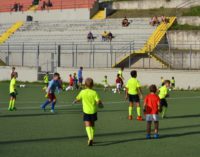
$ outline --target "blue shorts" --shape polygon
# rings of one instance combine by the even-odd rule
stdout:
[[[88,114],[84,113],[83,117],[83,121],[91,121],[92,122],[97,121],[97,113],[92,114]]]
[[[83,79],[84,78],[79,78],[79,83],[81,83],[82,85]]]

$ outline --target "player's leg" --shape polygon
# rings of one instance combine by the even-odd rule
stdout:
[[[95,122],[93,120],[91,123],[92,128],[91,129],[91,134],[92,132],[91,136],[92,134],[92,140],[94,140],[95,130]]]
[[[55,98],[52,102],[51,111],[53,114],[55,111],[56,100]]]
[[[43,109],[45,111],[46,106],[50,104],[53,100],[53,98],[52,94],[48,94],[48,98],[45,102],[45,103],[41,105],[41,109]]]
[[[155,139],[159,138],[158,130],[159,126],[159,121],[155,121],[154,124],[155,131],[154,132],[154,137]]]
[[[133,101],[131,95],[129,95],[129,101],[128,114],[128,119],[131,120],[133,119],[133,114],[132,116],[133,112],[133,105],[134,107]]]
[[[136,105],[137,115],[137,119],[138,121],[142,121],[143,119],[142,118],[141,111],[140,100],[138,95],[137,94],[134,98],[135,103]]]
[[[151,121],[147,121],[146,128],[146,139],[151,139],[151,126],[152,122]]]
[[[161,114],[162,118],[164,118],[166,117],[167,110],[168,108],[168,104],[166,100],[167,99],[163,99],[163,100],[162,104],[163,102],[162,107],[162,116]]]
[[[85,125],[86,131],[88,138],[88,146],[92,146],[93,142],[93,136],[92,125],[91,121],[85,121]]]
[[[13,100],[13,96],[10,96],[10,98],[8,110],[11,111],[12,111],[12,106]]]
[[[11,109],[14,110],[16,110],[15,103],[16,99],[16,95],[15,97],[13,97]]]

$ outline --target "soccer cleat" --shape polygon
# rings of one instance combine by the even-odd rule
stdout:
[[[8,111],[14,111],[10,108],[8,108]]]
[[[151,135],[149,134],[147,134],[146,137],[146,139],[151,139]]]
[[[51,109],[50,113],[51,111],[51,113],[55,113],[55,110]]]
[[[143,121],[142,116],[138,116],[137,119],[139,121]]]
[[[46,110],[41,104],[40,108],[45,112]]]
[[[154,134],[154,139],[158,139],[159,138],[159,134]]]
[[[16,111],[17,109],[15,106],[12,110],[12,111]]]
[[[88,146],[93,146],[93,140],[89,140],[88,142]]]
[[[132,120],[133,118],[132,114],[131,116],[130,114],[128,117],[129,120]]]

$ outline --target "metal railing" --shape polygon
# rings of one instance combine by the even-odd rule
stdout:
[[[23,43],[18,44],[14,43],[11,43],[0,45],[0,59],[4,61],[8,65],[22,66],[37,67],[41,69],[41,71],[54,71],[58,67],[76,67],[83,66],[89,68],[110,68],[118,62],[122,57],[129,55],[145,45],[133,42],[127,42],[121,43],[113,42],[109,42],[81,44],[71,43],[73,44],[56,44],[58,43],[50,44],[44,43],[40,44],[34,43],[36,44],[30,43],[29,44]],[[168,44],[160,44],[150,53],[153,53],[163,61],[167,63],[174,69],[185,69],[190,70],[196,69],[200,70],[200,43],[184,44],[176,44],[174,43],[169,46]],[[127,61],[126,66],[132,68],[144,68],[148,69],[157,68],[157,69],[164,68],[169,68],[164,66],[159,62],[152,58],[147,53],[143,55],[137,55],[138,59],[134,60],[131,56]]]

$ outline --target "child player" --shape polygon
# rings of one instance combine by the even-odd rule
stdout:
[[[79,88],[78,83],[78,79],[76,73],[74,73],[73,78],[73,80],[74,88],[77,89]]]
[[[85,81],[85,83],[86,89],[82,90],[78,95],[73,103],[77,103],[78,101],[82,101],[84,118],[83,119],[85,124],[86,130],[88,137],[88,146],[92,146],[93,144],[94,137],[95,131],[95,122],[97,119],[97,105],[101,108],[103,108],[103,105],[97,93],[97,92],[92,89],[94,84],[93,83],[93,79],[89,78],[88,77]]]
[[[14,75],[13,73],[10,83],[10,100],[8,110],[11,111],[16,110],[15,103],[17,94],[16,87],[16,83],[17,73],[15,73]]]
[[[142,95],[141,86],[139,82],[136,78],[137,78],[137,71],[133,70],[132,72],[131,70],[130,76],[131,74],[131,78],[128,81],[126,85],[126,99],[130,98],[129,99],[129,103],[130,101],[128,112],[129,114],[128,119],[131,120],[132,120],[133,116],[132,117],[133,107],[135,104],[137,108],[137,119],[138,121],[142,121],[141,111],[140,102],[140,96],[142,99]]]
[[[105,75],[104,78],[104,80],[102,81],[104,85],[104,90],[105,92],[108,88],[109,87],[108,82],[107,75]]]
[[[146,137],[147,139],[151,139],[151,126],[152,122],[154,122],[154,126],[155,130],[154,133],[154,137],[155,139],[159,138],[158,130],[159,124],[158,111],[159,113],[160,107],[160,100],[158,96],[156,95],[157,89],[156,85],[151,85],[149,89],[150,90],[150,94],[149,94],[145,97],[144,104],[144,113],[146,116],[147,125],[146,126],[146,133],[147,131]]]
[[[171,87],[173,91],[175,88],[175,79],[176,78],[172,77],[171,82]]]
[[[69,78],[69,84],[67,88],[66,87],[66,91],[73,90],[73,85],[74,83],[72,75],[70,73]]]
[[[123,81],[120,76],[121,75],[117,74],[116,83],[116,90],[119,94],[120,92],[120,91],[122,87]]]
[[[41,106],[41,110],[42,109],[45,111],[47,105],[51,103],[52,103],[51,110],[52,113],[54,113],[54,110],[56,102],[56,98],[55,93],[57,89],[61,89],[62,88],[60,83],[59,80],[60,76],[59,73],[54,73],[53,78],[49,83],[49,85],[46,91],[47,91],[48,96],[48,100],[46,100],[46,102]]]
[[[162,116],[161,114],[162,118],[165,118],[168,106],[168,102],[167,104],[166,98],[170,95],[168,94],[170,86],[170,81],[169,80],[165,80],[163,85],[164,86],[160,87],[159,92],[159,96],[160,100],[161,110],[159,111],[162,111]]]
[[[44,90],[46,90],[48,86],[49,80],[49,73],[47,72],[43,78],[43,79],[45,86],[43,89]]]

